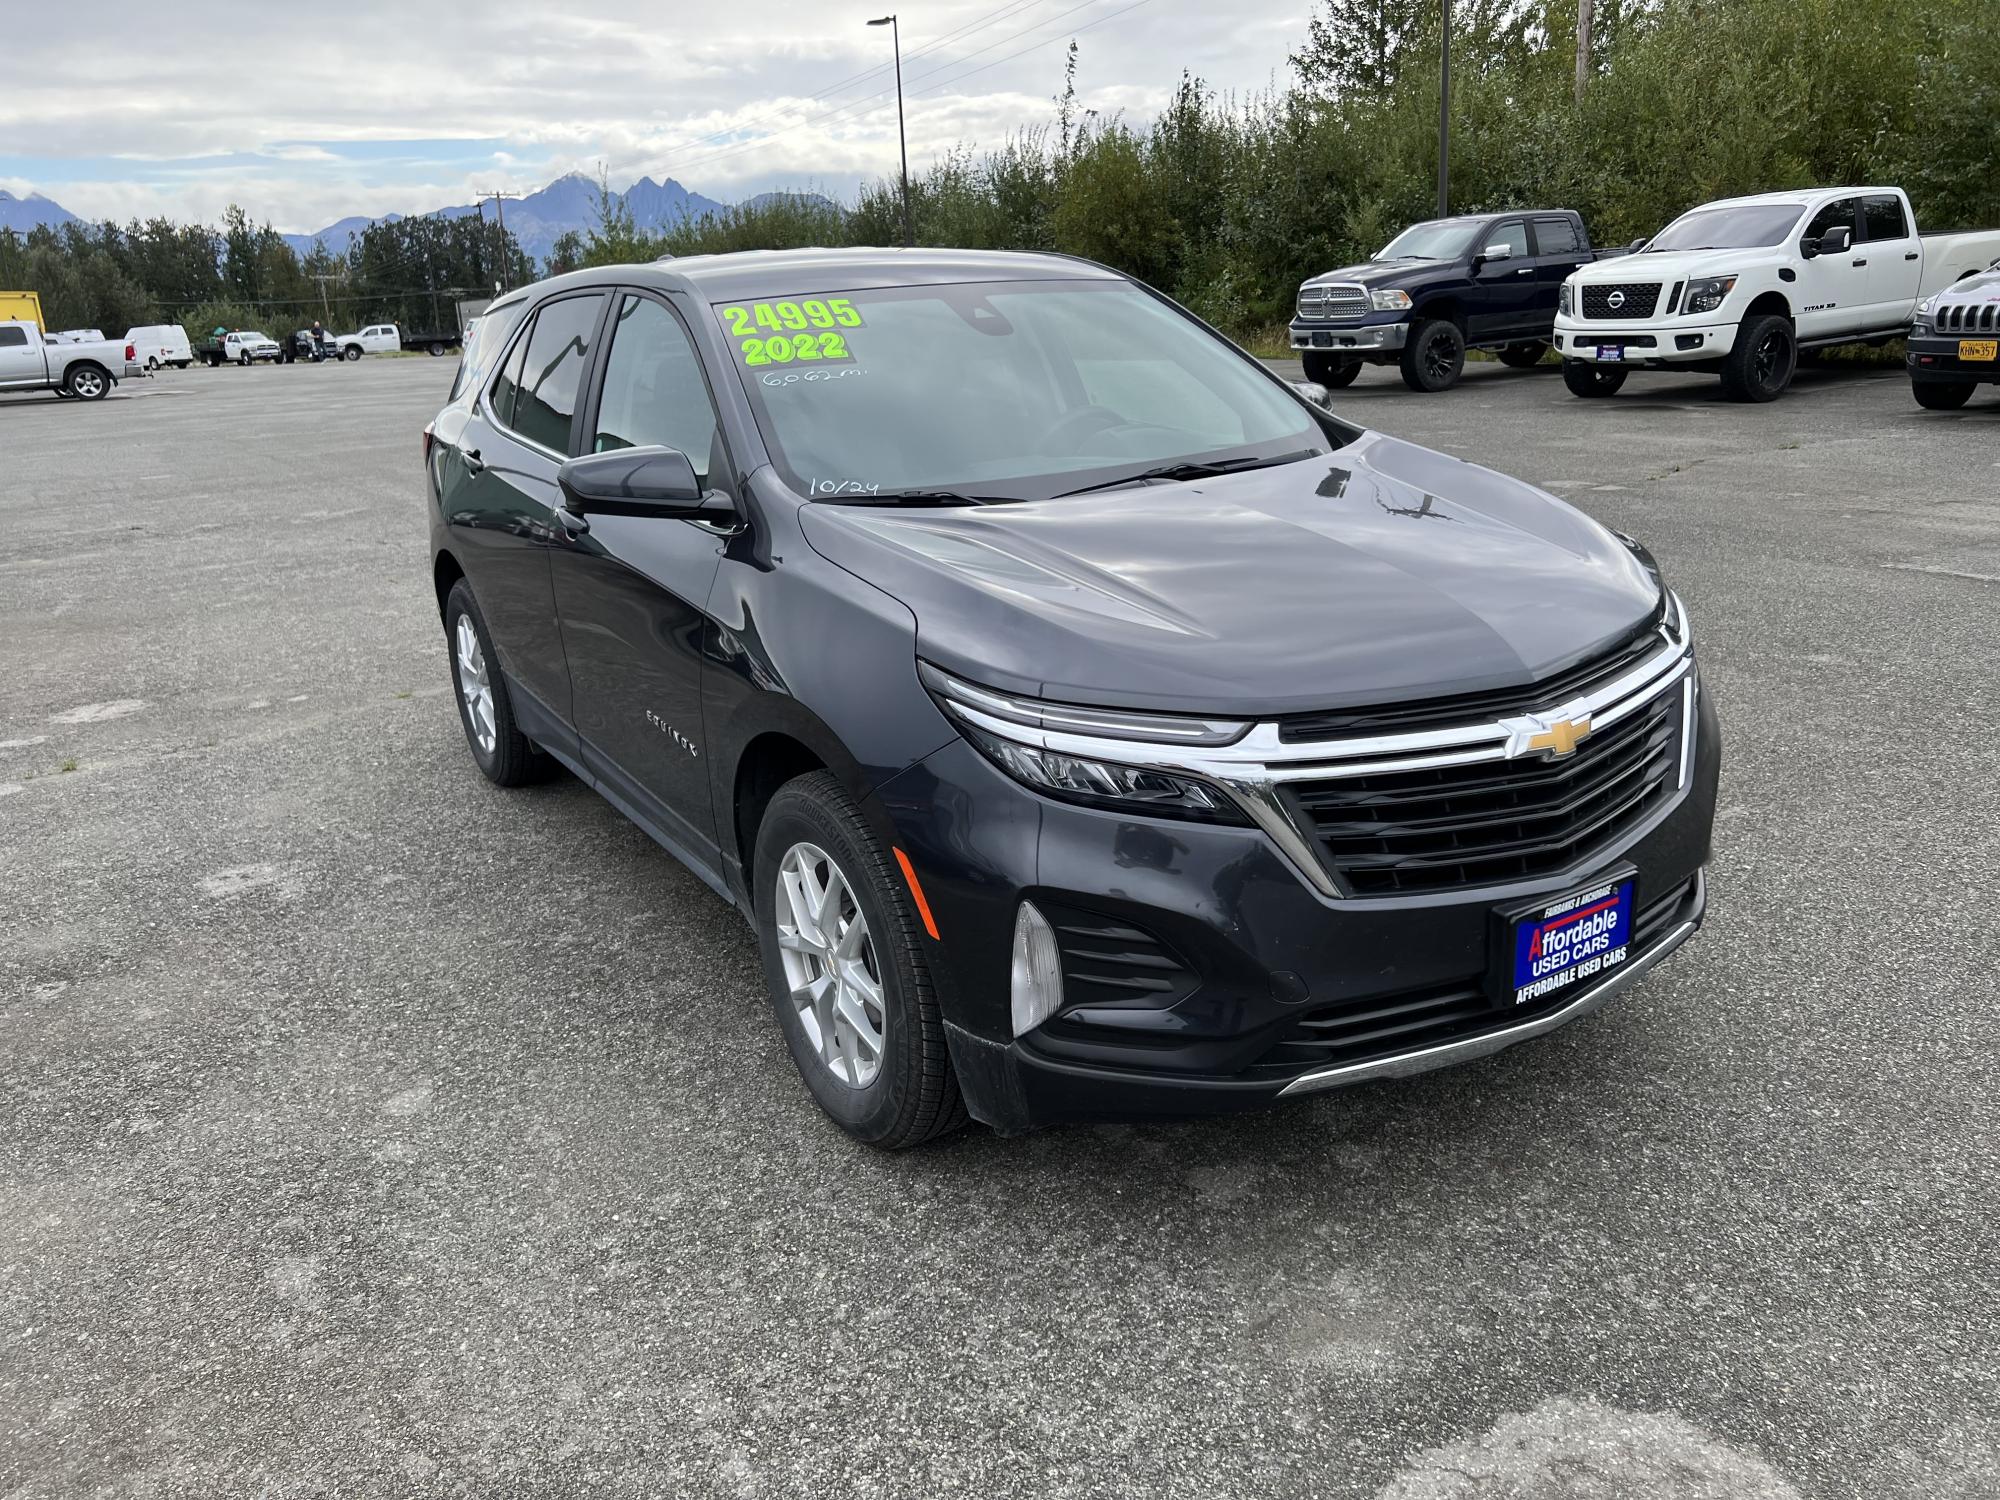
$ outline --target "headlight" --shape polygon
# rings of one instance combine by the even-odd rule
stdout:
[[[1049,748],[1043,741],[1048,734],[1086,736],[1097,741],[1133,741],[1133,759],[1144,759],[1144,749],[1229,745],[1248,731],[1248,724],[1098,709],[1026,699],[975,686],[926,663],[920,665],[920,677],[966,738],[1006,773],[1028,787],[1061,800],[1152,815],[1241,824],[1248,821],[1232,796],[1205,780],[1114,760]]]
[[[1736,284],[1737,276],[1724,276],[1689,280],[1682,308],[1683,314],[1704,314],[1718,309]]]
[[[1406,291],[1389,289],[1387,290],[1371,290],[1370,297],[1373,308],[1377,311],[1387,311],[1408,309],[1412,304],[1410,296]]]
[[[1566,281],[1560,285],[1559,294],[1559,313],[1566,316],[1573,315],[1574,298],[1572,286]]]
[[[1913,332],[1920,334],[1931,332],[1931,322],[1936,306],[1943,294],[1939,292],[1918,304],[1913,315]]]

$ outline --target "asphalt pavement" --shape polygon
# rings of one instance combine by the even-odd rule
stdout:
[[[1459,391],[1425,398],[1372,369],[1336,401],[1351,418],[1542,485],[1650,544],[1688,603],[1727,744],[1709,923],[1695,943],[1596,1018],[1480,1063],[1223,1122],[962,1136],[891,1158],[854,1146],[815,1111],[779,1041],[745,923],[580,783],[503,793],[479,777],[461,740],[425,557],[418,431],[443,400],[455,360],[367,359],[354,366],[195,370],[127,386],[105,403],[0,398],[0,1500],[77,1496],[1329,1497],[1333,1500],[1765,1500],[2000,1496],[2000,1137],[1993,1041],[2000,1002],[2000,393],[1949,416],[1919,411],[1898,372],[1811,371],[1775,406],[1731,406],[1711,378],[1638,376],[1612,401],[1575,401],[1555,373],[1476,365]]]

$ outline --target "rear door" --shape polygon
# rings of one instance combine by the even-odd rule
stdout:
[[[1888,328],[1908,324],[1913,314],[1922,273],[1922,250],[1904,201],[1894,193],[1864,195],[1861,206],[1862,238],[1860,246],[1868,289],[1868,327]]]
[[[566,728],[571,714],[570,683],[553,596],[550,545],[558,501],[557,469],[573,449],[575,420],[608,297],[602,290],[587,290],[541,302],[501,360],[441,464],[441,503],[455,553],[469,580],[511,686],[533,699],[519,715]],[[548,730],[523,723],[538,740]]]
[[[1475,285],[1467,332],[1474,341],[1500,339],[1533,330],[1537,295],[1537,271],[1525,219],[1499,220],[1482,231],[1474,252],[1482,253],[1496,245],[1507,248],[1506,258],[1483,260],[1474,274]]]
[[[40,385],[46,380],[46,368],[39,341],[26,326],[19,324],[0,325],[0,386]]]
[[[720,562],[720,534],[707,524],[671,518],[593,514],[584,529],[559,526],[552,543],[555,597],[573,686],[575,719],[584,759],[603,790],[713,869],[720,852],[705,760],[707,735],[702,712],[702,666],[710,625],[704,610]],[[661,294],[621,290],[595,400],[583,429],[582,452],[657,445],[684,451],[706,488],[735,492],[735,480],[719,431],[716,409],[697,350],[679,314]]]
[[[1836,228],[1847,227],[1853,240],[1849,252],[1817,255],[1801,261],[1799,272],[1799,302],[1795,319],[1798,335],[1804,339],[1835,337],[1868,326],[1869,288],[1865,247],[1861,244],[1860,198],[1850,197],[1829,201],[1810,217],[1800,236],[1801,242],[1815,239]]]
[[[1538,216],[1532,223],[1536,256],[1536,294],[1534,312],[1537,332],[1551,333],[1562,283],[1585,259],[1577,224],[1565,215]]]

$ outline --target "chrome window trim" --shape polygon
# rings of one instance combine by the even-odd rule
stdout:
[[[1261,720],[1228,744],[1112,737],[1048,727],[1069,713],[1087,719],[1091,709],[1030,700],[972,684],[922,661],[919,674],[952,719],[987,733],[1052,752],[1194,778],[1220,788],[1274,841],[1316,893],[1330,899],[1347,899],[1327,869],[1309,832],[1298,825],[1283,796],[1285,784],[1508,760],[1517,734],[1542,720],[1565,717],[1605,729],[1644,709],[1678,686],[1683,692],[1683,719],[1677,793],[1690,781],[1693,751],[1694,657],[1684,606],[1669,590],[1664,618],[1657,629],[1662,648],[1608,684],[1541,715],[1482,720],[1440,729],[1317,742],[1285,742],[1277,720]],[[1115,720],[1156,720],[1163,729],[1186,724],[1191,735],[1237,728],[1223,721],[1104,710]]]

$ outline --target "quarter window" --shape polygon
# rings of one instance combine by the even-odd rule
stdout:
[[[1894,241],[1908,238],[1908,229],[1900,200],[1892,195],[1872,195],[1863,200],[1865,239],[1871,241]]]
[[[1575,227],[1569,220],[1560,218],[1535,220],[1535,232],[1539,254],[1545,256],[1575,252],[1579,247]]]
[[[593,335],[603,299],[596,295],[560,299],[540,307],[529,335],[520,343],[518,358],[511,356],[496,385],[496,415],[502,411],[497,398],[504,387],[512,386],[510,411],[502,418],[519,435],[557,453],[568,453],[572,424],[583,379],[589,365]]]
[[[667,307],[652,299],[629,294],[624,297],[615,324],[596,421],[592,448],[596,453],[634,446],[665,446],[684,452],[704,484],[708,483],[718,424],[695,349],[679,320]]]

